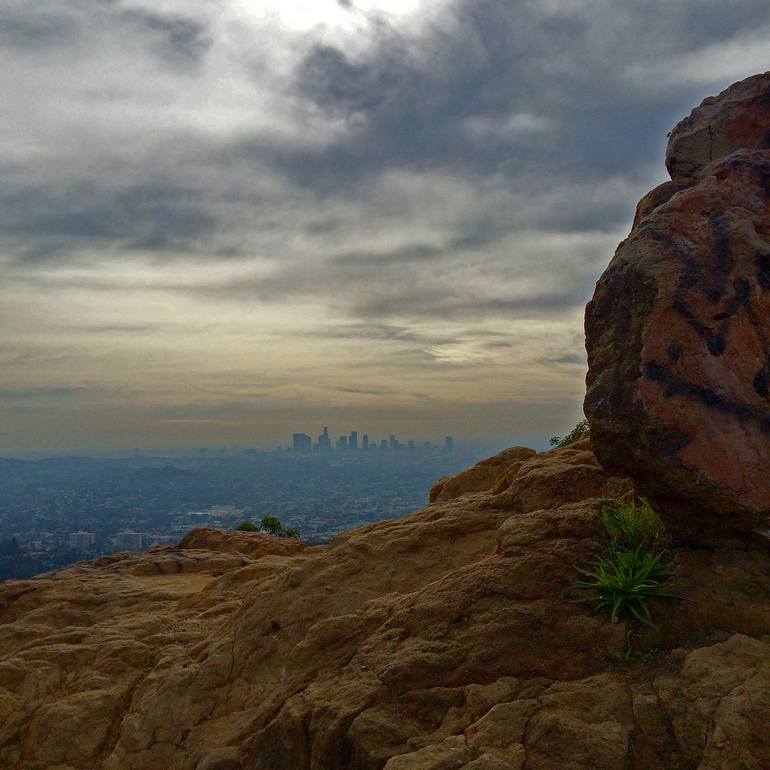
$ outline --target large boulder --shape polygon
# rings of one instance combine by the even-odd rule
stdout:
[[[642,199],[631,234],[619,247],[586,310],[586,340],[589,362],[585,410],[591,424],[592,443],[598,459],[608,471],[634,476],[640,491],[661,502],[672,528],[692,534],[705,531],[765,529],[770,519],[770,190],[770,129],[770,73],[740,83],[704,103],[676,127],[670,138],[667,163],[674,179]]]

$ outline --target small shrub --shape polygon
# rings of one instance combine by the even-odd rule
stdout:
[[[560,448],[570,445],[589,433],[590,429],[588,420],[584,419],[577,423],[574,429],[564,437],[556,436],[551,437],[550,441],[551,447]]]
[[[607,612],[614,623],[621,616],[629,616],[649,626],[653,626],[648,605],[649,598],[677,598],[661,589],[661,583],[673,574],[673,568],[666,561],[663,540],[665,536],[664,525],[657,514],[645,500],[618,506],[602,505],[602,522],[606,532],[607,552],[593,563],[589,569],[580,571],[586,577],[577,582],[575,588],[588,591],[592,594],[584,600]]]
[[[277,517],[268,515],[263,517],[260,522],[260,529],[261,529],[269,534],[276,536],[282,536],[284,533],[284,529],[280,521]]]
[[[300,532],[298,528],[289,526],[285,528],[276,516],[263,516],[260,522],[259,529],[273,536],[285,538],[300,538]]]
[[[261,518],[259,526],[249,520],[245,520],[235,527],[235,531],[252,532],[256,532],[263,531],[269,534],[277,537],[292,538],[300,538],[300,530],[296,527],[288,527],[284,528],[280,521],[277,517],[268,515]]]

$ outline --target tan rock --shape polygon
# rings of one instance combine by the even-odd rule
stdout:
[[[537,454],[534,450],[524,447],[513,447],[480,462],[471,468],[453,477],[444,477],[431,488],[429,499],[430,503],[447,501],[468,494],[486,491],[494,488],[505,478],[505,486],[509,485],[524,462]]]
[[[252,558],[268,555],[288,555],[302,552],[307,549],[307,545],[298,539],[290,538],[278,538],[259,532],[225,531],[212,528],[197,528],[190,531],[179,544],[178,548],[187,549],[199,549],[227,553],[237,553],[244,554]]]

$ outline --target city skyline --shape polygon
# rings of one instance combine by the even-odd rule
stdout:
[[[354,452],[359,450],[359,431],[355,430],[339,435],[337,439],[333,441],[328,426],[324,426],[321,433],[314,442],[311,436],[303,432],[293,433],[290,449],[296,453],[325,452],[337,451],[342,452]],[[388,434],[387,438],[376,439],[372,440],[368,433],[361,433],[361,443],[360,447],[361,451],[378,450],[396,451],[403,449],[410,450],[423,449],[434,449],[433,441],[429,440],[418,441],[411,438],[404,443],[393,433]],[[450,434],[443,437],[443,450],[452,451],[454,447],[454,438]]]

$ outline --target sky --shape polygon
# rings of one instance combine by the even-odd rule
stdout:
[[[287,442],[291,433],[350,430],[422,440],[445,436],[532,443],[569,430],[580,417],[586,367],[581,316],[595,282],[627,232],[638,198],[667,177],[663,163],[667,131],[704,98],[770,63],[770,4],[762,0],[450,0],[0,0],[0,453],[7,455],[189,446],[257,446]]]

